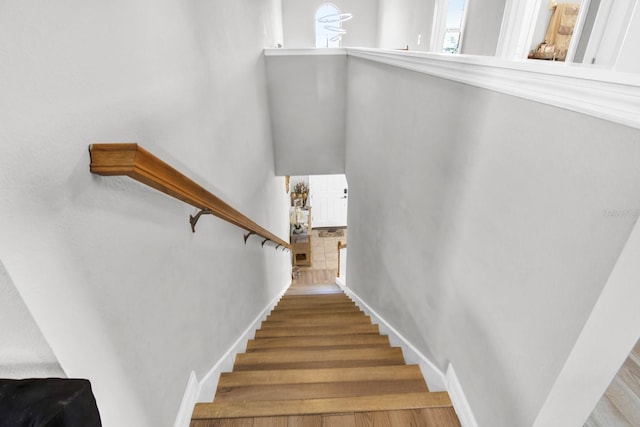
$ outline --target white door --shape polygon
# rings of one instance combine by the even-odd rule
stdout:
[[[348,189],[346,177],[343,173],[338,175],[315,175],[309,176],[309,181],[310,203],[312,207],[312,228],[329,227],[347,227],[347,211]]]

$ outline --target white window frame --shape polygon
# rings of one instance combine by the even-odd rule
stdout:
[[[316,39],[315,42],[316,48],[332,48],[341,47],[342,41],[342,35],[347,31],[340,32],[336,32],[336,36],[339,36],[337,46],[328,46],[329,42],[327,39],[323,46],[318,46],[317,31],[318,25],[322,25],[322,23],[318,22],[318,13],[323,7],[330,6],[336,9],[335,10],[337,15],[341,15],[343,14],[339,7],[335,4],[330,2],[324,2],[318,6],[314,13],[314,30]],[[335,25],[337,29],[338,28],[342,29],[342,21],[340,21]]]
[[[436,0],[435,2],[434,15],[432,27],[432,32],[430,42],[430,51],[436,53],[442,53],[445,34],[449,0]],[[461,51],[463,44],[468,7],[471,0],[465,0],[460,29],[460,36],[458,46],[458,53],[462,53]]]
[[[496,52],[496,56],[504,59],[520,61],[526,60],[533,40],[535,25],[538,19],[541,5],[550,0],[506,0],[504,14]],[[612,24],[609,20],[610,9],[613,3],[609,0],[602,0],[598,12],[584,58],[585,63],[591,64],[592,58],[604,55],[609,59],[595,63],[614,69],[616,60],[622,47],[622,41],[627,31],[629,18],[638,0],[627,0],[622,3],[628,3],[619,6],[620,10],[618,15],[626,18],[625,22],[621,19]],[[588,11],[590,0],[583,0],[580,12],[567,57],[566,62],[572,62],[577,48]],[[617,43],[610,43],[605,52],[598,52],[606,26],[609,30],[606,39],[615,39]],[[619,28],[617,34],[609,27]],[[617,51],[611,53],[612,49]]]

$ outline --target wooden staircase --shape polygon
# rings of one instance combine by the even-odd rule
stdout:
[[[246,353],[237,355],[233,372],[221,374],[213,403],[197,403],[189,427],[240,426],[254,427],[269,426],[415,426],[444,427],[460,425],[446,392],[430,392],[417,365],[406,365],[400,348],[390,346],[388,337],[380,335],[378,328],[336,285],[291,286],[257,332],[254,339],[248,341]]]

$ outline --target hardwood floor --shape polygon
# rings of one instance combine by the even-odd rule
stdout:
[[[342,230],[342,236],[336,237],[319,237],[320,229],[312,229],[312,243],[311,247],[312,257],[312,265],[309,267],[295,267],[291,284],[298,285],[326,284],[335,283],[338,271],[338,253],[337,248],[338,242],[347,243],[347,228]]]
[[[388,337],[380,335],[378,328],[335,284],[293,284],[249,342],[245,353],[237,355],[232,372],[221,374],[213,403],[197,403],[190,427],[239,426],[316,426],[320,427],[345,426],[404,426],[455,427],[460,426],[447,392],[430,392],[418,366],[405,364],[401,349],[390,346]]]
[[[620,369],[607,390],[585,424],[585,427],[629,427],[640,426],[640,339],[632,351],[628,358]]]

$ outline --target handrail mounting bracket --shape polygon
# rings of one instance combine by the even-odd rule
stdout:
[[[189,221],[191,225],[192,232],[195,233],[195,227],[201,215],[206,214],[213,214],[211,210],[207,209],[201,209],[195,216],[191,215],[190,216]]]

